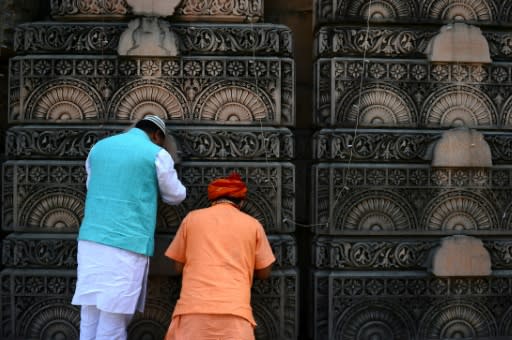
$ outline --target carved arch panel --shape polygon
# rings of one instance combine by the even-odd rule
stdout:
[[[359,90],[350,91],[341,101],[339,105],[339,111],[337,115],[337,122],[339,123],[364,127],[394,126],[395,127],[414,127],[417,120],[414,103],[408,95],[402,91],[387,84],[371,84],[363,89],[359,95]]]
[[[93,88],[87,84],[74,79],[72,80],[59,80],[46,83],[42,85],[34,91],[32,96],[28,97],[26,106],[24,110],[25,120],[31,120],[76,121],[95,120],[102,119],[103,107],[103,101],[100,94]]]
[[[497,111],[494,104],[486,94],[476,88],[464,85],[442,87],[430,95],[423,105],[422,112],[423,122],[425,126],[432,127],[458,127],[462,126],[467,127],[491,127],[497,124]]]
[[[454,20],[465,21],[487,21],[487,22],[496,20],[498,16],[497,8],[493,2],[488,0],[436,0],[432,1],[425,1],[420,15],[423,17],[446,21]]]

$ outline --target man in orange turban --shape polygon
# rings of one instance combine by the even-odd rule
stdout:
[[[183,220],[176,235],[165,254],[174,261],[175,270],[183,275],[180,297],[175,308],[170,326],[165,340],[228,339],[253,340],[255,323],[250,303],[253,278],[265,279],[270,276],[272,264],[275,260],[263,227],[256,219],[240,211],[241,203],[246,198],[247,188],[240,175],[233,173],[228,177],[212,181],[208,187],[208,197],[212,205],[208,208],[191,211]]]

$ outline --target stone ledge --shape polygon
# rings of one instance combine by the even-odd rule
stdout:
[[[282,56],[291,57],[293,53],[293,38],[291,30],[287,26],[262,23],[253,25],[235,24],[210,24],[198,22],[189,24],[180,24],[174,23],[170,25],[172,32],[176,33],[180,42],[180,51],[182,55],[224,55],[267,56]],[[17,26],[15,33],[15,49],[18,54],[67,54],[71,53],[82,54],[116,54],[120,36],[127,27],[127,23],[75,22],[71,23],[37,22]]]

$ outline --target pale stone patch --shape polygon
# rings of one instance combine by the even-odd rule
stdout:
[[[462,235],[456,235],[442,239],[441,246],[435,249],[432,254],[431,272],[436,276],[447,277],[489,276],[491,273],[491,259],[489,253],[484,247],[482,241],[474,237]]]
[[[480,63],[492,63],[489,46],[487,41],[478,27],[461,23],[454,23],[442,27],[440,31],[429,43],[425,52],[430,62],[457,62]]]
[[[487,168],[492,167],[492,156],[490,148],[483,135],[479,131],[463,128],[459,128],[444,132],[441,139],[436,144],[433,152],[432,167],[466,167]]]

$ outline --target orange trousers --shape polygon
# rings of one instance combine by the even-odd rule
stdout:
[[[254,340],[254,328],[248,320],[237,316],[222,314],[186,314],[173,317],[165,339],[166,340]]]

